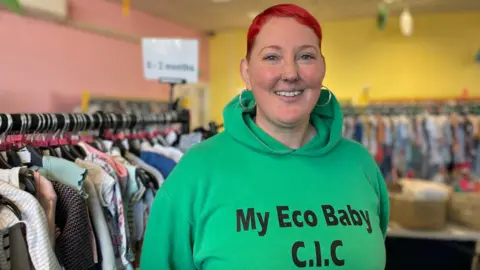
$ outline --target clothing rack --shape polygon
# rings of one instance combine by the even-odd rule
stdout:
[[[343,106],[345,118],[343,129],[343,136],[363,144],[375,158],[385,178],[395,178],[393,172],[401,172],[402,176],[411,175],[424,179],[433,179],[444,182],[448,180],[440,180],[450,172],[468,170],[480,176],[480,100],[459,100],[454,101],[379,103],[362,107],[350,106]]]
[[[128,112],[99,110],[89,113],[28,113],[14,114],[0,113],[0,196],[3,204],[12,211],[2,211],[0,230],[0,247],[0,269],[138,269],[145,227],[151,211],[155,195],[183,156],[182,139],[189,135],[190,115],[189,110],[170,110],[148,113],[140,111]],[[187,133],[180,131],[178,125]],[[35,239],[45,239],[40,242]]]
[[[446,100],[444,101],[437,101],[429,102],[431,101],[411,102],[374,102],[366,106],[354,106],[350,104],[346,104],[342,105],[342,110],[346,116],[368,114],[380,114],[386,116],[393,116],[401,114],[415,115],[427,112],[435,115],[456,113],[463,114],[473,113],[476,114],[480,114],[480,100],[472,100],[458,101],[460,100],[450,101]]]
[[[146,114],[155,113],[159,110],[164,111],[168,111],[184,109],[179,107],[178,100],[174,100],[172,95],[168,100],[162,99],[142,98],[143,97],[100,96],[92,95],[86,91],[82,95],[82,102],[80,110],[83,113],[92,113],[91,108],[101,108],[98,110],[120,113],[141,113]],[[171,87],[176,87],[174,83]],[[173,93],[172,89],[171,93]]]
[[[92,114],[78,113],[59,113],[61,114],[45,113],[13,114],[0,114],[0,134],[29,133],[51,132],[52,131],[63,130],[68,132],[77,131],[97,130],[108,129],[120,129],[118,128],[130,129],[152,125],[158,125],[173,124],[177,123],[182,125],[181,132],[188,134],[190,122],[190,114],[188,110],[183,110],[179,111],[169,111],[162,113],[148,115],[130,114],[122,114],[98,112]]]

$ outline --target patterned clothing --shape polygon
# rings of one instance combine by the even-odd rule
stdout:
[[[94,266],[94,258],[91,247],[91,240],[90,227],[86,204],[84,198],[72,187],[56,182],[52,182],[57,195],[56,224],[59,229],[60,233],[56,240],[58,258],[66,270],[87,270]]]
[[[108,205],[112,200],[114,193],[115,180],[109,175],[99,166],[92,162],[77,159],[75,162],[79,166],[88,170],[88,174],[87,179],[84,184],[85,189],[89,196],[88,199],[88,204],[95,229],[96,234],[100,249],[100,254],[102,258],[101,263],[101,269],[106,269],[111,270],[116,269],[115,257],[110,228],[114,228],[113,225],[109,227],[107,224],[105,212],[109,213]],[[114,219],[110,219],[111,223]]]
[[[117,267],[120,269],[126,268],[131,270],[131,262],[134,258],[128,241],[127,234],[128,227],[126,221],[122,198],[122,194],[119,183],[122,182],[121,177],[116,172],[115,168],[119,169],[122,164],[115,162],[109,157],[98,153],[88,152],[85,160],[93,162],[99,166],[112,178],[116,180],[116,183],[113,187],[113,193],[107,206],[104,210],[105,217],[112,239],[116,260],[117,258]],[[128,179],[122,179],[126,183]],[[115,163],[115,167],[110,165]],[[126,172],[125,168],[122,169]]]
[[[30,194],[0,180],[0,194],[11,200],[20,209],[22,216],[22,222],[26,225],[28,249],[33,266],[37,269],[60,270],[61,268],[49,240],[48,225],[47,219],[44,211],[38,201]],[[0,208],[0,234],[4,235],[6,229],[19,222],[15,214],[5,207]]]

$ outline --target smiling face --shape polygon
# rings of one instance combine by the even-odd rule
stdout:
[[[257,105],[257,117],[266,117],[268,121],[279,126],[290,127],[302,121],[307,121],[320,95],[325,72],[325,63],[319,47],[319,40],[312,29],[297,22],[294,18],[282,17],[272,17],[265,23],[257,36],[249,58],[241,61],[241,73],[247,88],[253,92]]]

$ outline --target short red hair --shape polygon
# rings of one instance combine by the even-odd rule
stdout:
[[[263,11],[263,12],[256,16],[249,28],[247,36],[247,58],[249,58],[252,49],[255,41],[256,37],[265,23],[272,17],[290,17],[296,19],[297,22],[310,28],[314,31],[319,40],[319,44],[321,47],[322,36],[322,32],[321,27],[318,21],[305,9],[301,7],[294,4],[280,4],[271,7]]]

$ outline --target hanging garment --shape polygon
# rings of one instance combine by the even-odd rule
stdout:
[[[124,180],[124,187],[126,184],[128,174],[125,167],[121,168],[123,165],[117,162],[114,162],[113,159],[105,154],[96,152],[88,152],[87,158],[86,160],[90,161],[100,166],[105,173],[112,178],[105,181],[107,183],[116,182],[112,187],[113,194],[111,193],[110,201],[107,201],[107,205],[108,211],[105,211],[105,216],[110,232],[114,246],[114,250],[115,254],[117,267],[121,269],[125,268],[129,269],[133,267],[130,262],[134,260],[134,256],[131,250],[127,236],[127,223],[124,210],[121,191],[119,182]],[[117,174],[117,171],[122,172],[125,179],[119,180],[123,178]],[[110,165],[115,163],[115,168]]]
[[[49,235],[51,245],[55,248],[55,241],[56,243],[55,234],[55,221],[57,200],[57,196],[52,183],[37,172],[34,172],[34,176],[36,188],[36,192],[35,196],[44,210],[47,218]]]
[[[152,166],[162,173],[166,180],[172,171],[176,164],[177,163],[173,160],[163,155],[154,152],[142,151],[140,155],[140,157],[143,161]]]
[[[363,141],[364,128],[363,123],[360,118],[355,119],[354,134],[353,136],[355,141],[362,143]]]
[[[55,181],[53,186],[57,195],[57,205],[56,224],[59,229],[60,233],[57,237],[57,252],[59,259],[66,270],[87,270],[95,265],[91,245],[91,235],[89,229],[87,209],[83,197],[71,187]]]
[[[86,191],[89,195],[88,200],[88,204],[92,218],[93,223],[96,234],[97,242],[100,248],[100,253],[102,258],[101,263],[101,269],[115,269],[115,257],[112,243],[106,221],[103,212],[101,205],[98,198],[97,192],[93,183],[95,181],[90,179],[93,176],[90,176],[90,169],[89,171],[89,176],[84,184]]]
[[[136,265],[135,265],[137,268],[140,261],[141,251],[141,249],[145,227],[144,218],[144,212],[145,210],[143,201],[138,201],[134,206],[133,212],[134,224],[134,228],[132,236],[132,244],[135,251],[135,256],[136,254],[135,261]]]
[[[470,164],[474,161],[476,154],[475,136],[473,124],[470,118],[466,117],[463,119],[464,125],[463,125],[465,137],[465,153],[466,161]]]
[[[10,253],[9,247],[10,243],[9,238],[9,228],[7,227],[6,229],[0,230],[0,270],[11,270]],[[0,221],[0,226],[4,227],[3,226],[3,225]]]
[[[144,141],[141,145],[141,151],[145,151],[152,152],[162,155],[169,158],[173,160],[177,163],[181,158],[183,156],[183,152],[173,147],[167,146],[162,146],[158,144],[156,144],[152,147],[149,143],[145,142]]]
[[[50,243],[47,219],[43,209],[36,199],[30,194],[15,187],[5,182],[0,181],[0,194],[6,197],[15,203],[22,213],[22,222],[26,225],[28,249],[33,266],[37,269],[61,270],[61,268]],[[0,230],[4,230],[9,228],[19,222],[16,216],[11,211],[4,207],[0,211]]]
[[[0,235],[0,270],[12,270],[19,269],[34,270],[30,260],[25,237],[24,223],[18,223],[3,231],[3,235]]]
[[[9,228],[8,233],[9,234],[10,258],[11,269],[14,270],[18,269],[25,270],[34,270],[33,266],[29,257],[29,255],[26,240],[24,236],[25,234],[25,227],[23,223],[18,223]]]
[[[149,188],[145,194],[144,199],[145,209],[144,213],[145,217],[145,224],[147,223],[149,215],[151,211],[154,198],[153,190]]]
[[[120,184],[120,188],[122,192],[126,189],[128,174],[127,170],[124,165],[114,159],[113,157],[101,152],[98,150],[85,143],[81,142],[81,143],[77,144],[82,147],[87,154],[85,160],[89,161],[98,160],[102,160],[108,164],[109,168],[113,168],[112,177]]]
[[[466,163],[467,162],[465,149],[466,141],[465,131],[464,124],[460,122],[454,126],[454,131],[456,136],[456,140],[457,144],[455,148],[454,155],[454,163],[457,165],[462,165]]]
[[[74,163],[70,161],[60,158],[54,157],[48,157],[44,156],[42,162],[43,162],[43,166],[37,169],[39,173],[47,179],[53,181],[57,181],[65,185],[72,187],[84,197],[86,197],[82,188],[84,180],[85,180],[87,171],[84,169],[80,168]]]
[[[125,153],[131,145],[130,137],[142,142],[156,132],[137,131],[119,144],[118,140],[102,142],[106,147],[100,151],[90,146],[102,140],[91,133],[63,132],[68,118],[76,129],[97,126],[92,122],[107,121],[107,117],[103,114],[85,117],[78,115],[12,115],[14,122],[23,122],[18,126],[26,127],[24,120],[37,123],[43,136],[22,135],[22,144],[26,145],[27,152],[15,151],[23,156],[21,162],[9,155],[8,160],[10,165],[22,166],[22,161],[29,166],[29,171],[18,167],[7,170],[0,170],[0,184],[0,194],[6,199],[13,196],[12,203],[19,207],[24,219],[16,212],[7,207],[0,207],[0,270],[61,270],[77,269],[98,270],[102,269],[115,270],[133,270],[133,266],[139,267],[139,261],[132,251],[138,250],[139,258],[146,222],[156,192],[165,179],[161,172],[140,158],[140,153],[127,159]],[[152,141],[153,154],[162,152],[167,160],[175,165],[184,153],[170,146],[155,145]],[[11,135],[18,132],[16,125],[5,133],[8,146],[21,137]],[[172,144],[180,134],[172,133],[169,139]],[[58,130],[51,130],[56,120]],[[17,201],[15,191],[22,195]],[[97,136],[108,137],[108,132]],[[32,155],[29,163],[26,154]],[[14,187],[14,192],[6,187]],[[22,232],[21,225],[26,225]],[[20,243],[13,246],[13,241]],[[137,220],[142,222],[136,226]],[[118,129],[111,129],[116,133]],[[35,201],[36,205],[29,205]]]
[[[439,124],[441,129],[442,137],[442,150],[441,150],[443,162],[443,167],[446,168],[453,162],[453,151],[452,146],[454,143],[454,136],[452,132],[451,123],[446,117],[441,117],[443,118],[439,119]]]
[[[122,197],[123,205],[123,210],[125,214],[126,222],[126,236],[129,246],[132,247],[134,242],[132,239],[132,235],[134,235],[134,220],[133,209],[135,205],[143,195],[146,189],[140,189],[136,176],[136,167],[130,164],[124,159],[120,156],[113,156],[116,160],[124,165],[128,172],[127,184],[126,189],[123,193]],[[132,254],[131,256],[134,256],[134,250],[131,250]]]
[[[16,168],[8,169],[0,169],[0,181],[3,181],[15,187],[19,188],[20,185],[19,174],[21,168],[19,167],[14,167]]]
[[[92,162],[77,159],[76,162],[79,166],[88,170],[88,174],[85,187],[89,195],[88,200],[88,204],[93,218],[92,218],[100,248],[100,252],[102,257],[102,269],[113,269],[116,267],[115,262],[115,257],[113,239],[110,235],[109,227],[114,228],[114,220],[109,218],[108,223],[103,211],[109,211],[108,217],[113,216],[115,213],[110,212],[110,206],[114,196],[114,189],[115,183],[114,179],[110,176],[99,166]]]
[[[153,175],[156,180],[158,184],[158,187],[162,187],[161,186],[165,180],[164,176],[155,168],[152,166],[146,163],[141,159],[133,154],[127,152],[125,156],[129,162],[130,161],[133,164],[135,164],[149,173]]]

